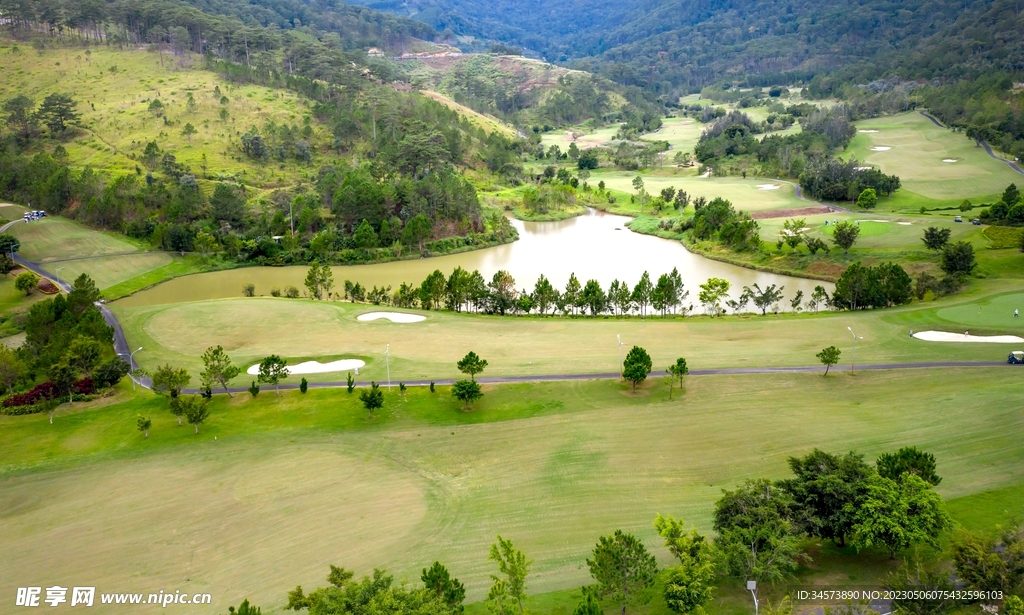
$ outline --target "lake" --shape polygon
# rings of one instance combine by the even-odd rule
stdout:
[[[531,290],[540,274],[545,275],[560,291],[563,287],[574,272],[582,285],[589,279],[597,279],[606,290],[614,278],[635,285],[644,271],[649,272],[653,283],[662,274],[677,268],[690,295],[684,303],[699,307],[697,287],[711,277],[726,278],[732,285],[732,296],[738,296],[744,285],[784,285],[787,299],[801,289],[807,297],[819,283],[831,291],[833,285],[818,281],[760,272],[708,259],[688,252],[680,242],[632,232],[625,226],[632,218],[590,210],[586,215],[558,222],[527,222],[512,220],[520,235],[519,241],[497,247],[433,258],[364,265],[332,267],[336,290],[340,290],[345,279],[370,287],[375,285],[396,287],[403,282],[418,284],[437,268],[447,274],[459,266],[469,271],[478,269],[488,281],[497,270],[505,269],[515,278],[517,288]],[[308,266],[254,267],[199,274],[177,278],[118,301],[119,305],[134,306],[193,301],[241,296],[243,284],[254,283],[257,295],[269,295],[272,289],[293,285],[302,290]]]

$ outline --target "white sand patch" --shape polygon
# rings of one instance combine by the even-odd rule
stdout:
[[[887,146],[875,146],[870,148],[871,151],[887,151],[892,149],[891,147]]]
[[[697,176],[700,178],[706,178],[710,177],[711,172],[705,172],[704,174]]]
[[[888,223],[890,221],[886,220],[864,220],[864,222],[884,223]]]
[[[946,163],[955,163],[959,161],[956,159],[943,159],[943,162]]]
[[[860,171],[864,171],[873,169],[873,167],[869,166],[859,166],[854,168],[856,169],[854,170]]]
[[[294,365],[290,365],[286,368],[289,374],[297,375],[343,371],[347,371],[363,367],[365,366],[365,362],[357,359],[342,359],[326,363],[321,363],[318,361],[309,361]],[[247,374],[252,375],[258,375],[259,371],[259,364],[251,365],[247,370]]]
[[[386,319],[395,323],[412,323],[424,321],[426,317],[421,315],[404,313],[390,312],[370,312],[358,316],[357,320],[363,322],[372,321],[380,319]]]
[[[781,186],[777,184],[760,184],[755,187],[759,190],[776,190],[781,188]]]
[[[896,224],[907,226],[909,226],[913,224],[910,222],[899,222]]]
[[[954,333],[938,331],[924,331],[915,333],[912,337],[925,341],[952,342],[996,343],[1024,343],[1024,338],[1012,335],[982,336],[969,335],[968,333]]]
[[[858,130],[859,133],[877,133],[878,131],[879,130],[869,129],[861,129],[863,130]]]

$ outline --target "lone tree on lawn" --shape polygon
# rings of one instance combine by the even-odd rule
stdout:
[[[360,393],[360,399],[366,409],[372,413],[374,410],[382,407],[384,403],[384,395],[377,383],[371,381],[371,386]]]
[[[159,395],[167,394],[173,399],[178,397],[182,389],[189,384],[191,378],[188,372],[185,368],[176,369],[171,367],[168,363],[158,368],[152,376],[152,390]]]
[[[177,400],[181,407],[188,423],[194,425],[196,436],[199,432],[199,425],[204,422],[209,416],[209,411],[207,407],[207,400],[201,397],[192,396],[187,398],[180,396]]]
[[[686,358],[677,358],[676,362],[668,367],[666,371],[675,379],[678,379],[680,388],[682,387],[683,377],[688,374],[688,368]]]
[[[464,403],[464,410],[468,411],[472,403],[480,399],[483,395],[480,384],[472,380],[466,380],[462,379],[454,383],[452,389],[452,393],[455,398]]]
[[[15,286],[16,290],[23,292],[27,295],[38,285],[39,277],[30,272],[25,272],[18,275],[15,280]]]
[[[233,364],[221,345],[207,349],[202,358],[205,368],[200,375],[201,382],[204,389],[209,389],[215,382],[220,384],[231,398],[227,383],[239,375],[241,370]]]
[[[146,439],[148,439],[148,432],[151,426],[151,420],[145,417],[139,416],[137,422],[137,426],[138,430],[144,433]]]
[[[645,380],[652,368],[652,361],[646,350],[635,345],[627,355],[623,363],[623,377],[631,382],[634,392],[637,385]]]
[[[481,359],[475,352],[471,351],[461,360],[457,362],[457,366],[460,371],[471,376],[471,380],[475,381],[475,374],[480,373],[488,366],[488,361]]]
[[[927,249],[937,252],[941,251],[948,244],[951,234],[951,228],[928,227],[924,232],[922,240]]]
[[[841,352],[836,346],[831,346],[824,349],[816,355],[817,357],[826,368],[824,375],[827,376],[830,367],[838,363]]]
[[[259,366],[258,379],[259,382],[275,386],[276,394],[279,395],[279,382],[288,377],[287,362],[278,355],[270,355],[262,360]]]
[[[846,255],[849,250],[855,243],[859,235],[860,227],[848,221],[841,221],[834,226],[832,241],[836,246],[843,249]]]
[[[600,596],[610,598],[621,607],[621,614],[625,615],[628,606],[636,604],[644,604],[650,600],[648,589],[653,586],[657,572],[656,560],[647,550],[641,541],[632,535],[617,529],[613,535],[601,537],[594,549],[592,559],[586,560],[591,573],[597,584],[597,590]]]

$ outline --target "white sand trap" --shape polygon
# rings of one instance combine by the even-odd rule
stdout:
[[[860,171],[864,171],[873,169],[873,167],[869,166],[859,166],[854,168],[856,169],[854,170]]]
[[[879,130],[869,129],[861,129],[863,130],[858,130],[859,133],[877,133],[878,131]]]
[[[896,224],[907,226],[909,226],[913,224],[910,222],[899,222]]]
[[[424,321],[426,317],[421,315],[392,312],[369,312],[356,317],[358,321],[366,322],[381,319],[386,319],[395,323],[411,323]]]
[[[888,223],[890,221],[886,220],[880,220],[874,219],[876,220],[864,220],[864,222],[884,223]]]
[[[295,375],[321,373],[344,371],[360,368],[365,366],[365,362],[357,359],[343,359],[321,364],[319,361],[309,361],[294,365],[290,365],[286,368],[289,374]],[[247,370],[247,374],[252,375],[257,375],[259,371],[259,364],[251,365]]]
[[[710,172],[705,172],[704,174],[697,176],[700,178],[706,178],[710,177]]]
[[[891,147],[887,146],[875,146],[870,148],[871,151],[887,151],[892,149]]]
[[[760,184],[755,187],[759,190],[776,190],[781,188],[781,186],[777,184]]]
[[[996,343],[1024,343],[1024,338],[1012,335],[984,336],[977,336],[960,333],[954,333],[938,331],[924,331],[915,333],[912,337],[925,341],[952,342]]]
[[[959,161],[956,159],[943,159],[943,162],[946,163],[955,163]]]

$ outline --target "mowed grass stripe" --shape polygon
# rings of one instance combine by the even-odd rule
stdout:
[[[44,416],[4,418],[3,458],[15,464],[0,481],[0,536],[11,548],[4,577],[14,586],[34,574],[68,575],[85,569],[112,583],[138,570],[153,587],[217,587],[215,610],[248,596],[261,605],[281,606],[288,588],[321,584],[329,562],[364,573],[383,565],[409,580],[438,558],[468,585],[471,600],[481,599],[493,570],[485,555],[497,532],[511,538],[536,562],[530,584],[535,593],[584,584],[589,578],[583,561],[598,535],[620,528],[637,533],[668,563],[649,523],[656,512],[673,513],[709,532],[713,502],[721,492],[746,478],[786,476],[786,459],[817,447],[832,451],[858,450],[872,460],[881,452],[912,444],[937,454],[945,498],[967,496],[1024,483],[1024,414],[1016,394],[1020,383],[1005,369],[949,369],[848,375],[793,374],[689,378],[685,394],[669,403],[665,384],[653,379],[636,397],[620,384],[605,381],[490,386],[476,411],[462,413],[446,388],[388,393],[385,409],[372,419],[345,390],[214,398],[213,416],[197,438],[189,426],[178,427],[162,402],[126,402],[58,417],[51,427]],[[134,420],[140,411],[155,418],[149,442],[134,430]],[[75,556],[56,563],[40,554],[59,546]],[[58,531],[70,516],[91,521]],[[160,553],[133,555],[140,548]]]

